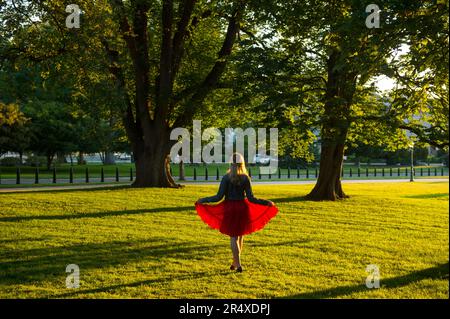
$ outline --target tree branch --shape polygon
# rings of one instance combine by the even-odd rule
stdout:
[[[110,63],[109,69],[111,73],[115,79],[115,84],[118,90],[123,94],[126,107],[125,111],[122,115],[122,121],[124,125],[125,129],[132,145],[138,141],[142,139],[137,128],[132,109],[132,105],[130,97],[126,89],[126,85],[124,76],[121,68],[119,65],[119,53],[116,51],[111,49],[108,43],[105,39],[102,39],[102,43],[105,49],[108,58]]]
[[[172,60],[173,56],[172,35],[173,13],[173,0],[163,0],[162,17],[162,37],[160,57],[160,69],[159,76],[157,79],[156,88],[157,92],[156,97],[157,100],[155,114],[155,119],[156,123],[161,123],[166,120],[170,95],[172,90]]]
[[[217,85],[220,78],[224,72],[235,41],[240,27],[240,21],[242,17],[245,6],[244,2],[239,2],[236,7],[232,15],[229,19],[227,30],[221,49],[218,54],[218,58],[210,71],[201,85],[196,88],[192,96],[186,104],[183,111],[174,122],[174,127],[182,126],[184,124],[188,124],[192,119],[195,113],[196,108],[200,106],[206,97]]]

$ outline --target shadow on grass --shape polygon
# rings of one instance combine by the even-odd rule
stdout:
[[[288,246],[292,247],[301,245],[307,243],[311,242],[311,240],[294,240],[290,241],[286,241],[267,243],[248,243],[248,246],[253,247],[265,247],[284,246]]]
[[[389,289],[401,287],[416,282],[427,279],[449,279],[449,262],[441,264],[434,267],[412,272],[406,275],[382,280],[384,279],[381,278],[380,283],[382,289]],[[309,299],[330,298],[334,298],[344,296],[355,293],[366,292],[372,290],[365,286],[365,283],[360,285],[344,286],[323,290],[298,294],[284,297],[282,298],[293,299]]]
[[[444,199],[445,197],[448,198],[449,196],[449,194],[447,193],[435,193],[433,194],[425,194],[413,195],[403,196],[403,198],[407,198],[424,199],[429,199],[440,198]]]
[[[283,198],[279,198],[271,199],[275,204],[282,203],[286,203],[304,201],[313,201],[306,197],[306,195],[302,196],[290,197]]]
[[[22,189],[34,187],[41,187],[46,189],[38,190],[26,190],[8,191],[2,192],[0,187],[0,196],[5,196],[9,194],[13,194],[46,193],[52,193],[56,192],[60,193],[69,192],[75,192],[98,191],[116,190],[129,189],[135,189],[129,184],[124,184],[122,183],[115,185],[102,186],[102,184],[87,184],[75,185],[67,184],[54,186],[50,185],[45,186],[41,184],[35,185],[17,187],[18,189]],[[74,187],[70,189],[64,188],[62,189],[57,187]],[[88,186],[90,185],[94,187],[86,187],[84,188],[79,186]],[[54,187],[54,189],[48,189],[48,188]]]
[[[190,210],[194,210],[195,208],[193,204],[192,206],[162,207],[142,209],[115,211],[94,212],[90,213],[81,213],[61,215],[44,215],[22,216],[0,217],[0,222],[14,222],[36,220],[66,220],[70,219],[91,218],[98,218],[119,216],[126,215],[134,215],[152,213],[176,212]]]
[[[194,262],[215,255],[215,248],[223,245],[208,245],[195,242],[180,242],[164,239],[164,244],[158,237],[150,240],[127,242],[123,241],[102,243],[81,244],[64,247],[53,247],[1,252],[0,261],[1,284],[6,285],[15,285],[41,281],[56,281],[61,282],[61,286],[65,288],[66,266],[73,263],[80,267],[80,272],[87,273],[91,270],[106,268],[113,266],[118,266],[136,262],[153,262],[146,271],[150,270],[164,272],[164,266],[169,258]]]
[[[52,297],[59,298],[76,297],[85,294],[99,293],[106,292],[113,292],[114,290],[126,288],[131,288],[160,283],[165,283],[167,284],[174,281],[186,280],[190,280],[197,279],[205,277],[209,277],[212,275],[223,275],[221,276],[231,275],[235,272],[228,271],[216,272],[198,272],[189,274],[174,276],[169,275],[153,279],[145,280],[134,282],[109,286],[83,290],[79,289],[75,290],[72,292],[51,296]]]

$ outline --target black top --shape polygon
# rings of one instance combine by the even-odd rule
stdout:
[[[240,200],[245,199],[244,191],[247,198],[250,202],[259,204],[264,205],[270,206],[270,201],[255,198],[252,192],[251,183],[249,177],[245,175],[240,175],[240,184],[234,184],[232,183],[228,174],[226,174],[222,178],[218,192],[215,196],[207,197],[199,199],[199,203],[217,202],[221,200],[225,195],[225,200]]]

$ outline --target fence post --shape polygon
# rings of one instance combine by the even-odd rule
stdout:
[[[269,173],[268,178],[271,179],[271,172],[269,168]]]
[[[85,182],[88,183],[89,183],[89,172],[88,167],[86,167],[85,172]]]
[[[434,172],[434,176],[437,176],[437,169],[435,166]]]
[[[349,172],[349,176],[352,177],[352,168],[350,168]]]
[[[196,180],[197,178],[196,167],[194,167],[193,175],[194,173],[193,179]]]
[[[39,169],[37,166],[35,169],[35,184],[39,184]]]
[[[370,176],[369,175],[368,167],[366,167],[366,177]]]
[[[420,171],[420,176],[423,176],[423,169],[421,166]]]
[[[406,168],[405,171],[405,176],[408,176],[408,168]]]
[[[360,169],[358,166],[357,172],[357,176],[360,177]]]
[[[341,170],[341,177],[344,177],[344,168],[342,165]]]
[[[444,176],[444,169],[442,166],[441,171],[441,176]]]
[[[130,167],[130,181],[133,181],[133,169],[134,168]]]
[[[73,183],[73,167],[71,166],[69,170],[69,182],[72,183]]]
[[[104,169],[105,168],[101,167],[101,182],[104,182],[105,181],[104,176]]]
[[[209,168],[205,167],[205,180],[208,180],[208,169]]]
[[[431,169],[432,168],[428,167],[428,176],[432,175],[431,174]]]
[[[300,170],[298,166],[297,167],[297,177],[299,180],[300,176]]]
[[[116,181],[117,182],[119,182],[119,170],[117,166],[116,167],[115,173],[116,177],[115,175]]]
[[[393,175],[392,168],[391,166],[389,172],[390,176],[392,176]]]
[[[319,169],[315,168],[315,178],[318,178],[318,170]]]
[[[385,171],[383,166],[382,171],[382,175],[384,178],[385,174]]]
[[[309,170],[310,169],[306,168],[306,179],[309,179]]]
[[[400,176],[400,168],[399,166],[397,170],[398,176]]]
[[[56,183],[57,182],[56,173],[56,167],[53,167],[53,181],[51,182]]]
[[[262,177],[261,174],[261,170],[259,166],[258,168],[258,177],[260,181]]]
[[[288,179],[290,179],[290,167],[288,167],[287,176]]]
[[[216,180],[219,180],[220,178],[219,169],[217,166],[216,171]],[[251,178],[251,168],[249,168],[249,175]]]
[[[377,175],[377,170],[378,169],[374,168],[374,177],[378,176]]]
[[[281,168],[278,168],[278,179],[281,179]]]
[[[16,184],[20,184],[21,182],[20,173],[20,169],[18,166],[16,169]]]

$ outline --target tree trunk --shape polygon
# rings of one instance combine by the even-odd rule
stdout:
[[[51,165],[53,161],[54,155],[55,154],[48,153],[46,156],[47,161],[46,166],[47,170],[50,170],[51,169]]]
[[[56,159],[57,162],[61,164],[63,163],[67,163],[66,159],[65,154],[61,152],[57,152]]]
[[[84,157],[84,153],[80,151],[79,154],[77,161],[79,165],[84,165],[85,163]]]
[[[132,186],[135,187],[170,187],[177,188],[182,186],[175,182],[170,173],[170,149],[175,142],[176,141],[170,141],[168,132],[161,128],[160,130],[155,130],[154,134],[155,138],[145,143],[133,144],[134,151],[133,152],[135,160],[136,174],[136,178]]]
[[[115,164],[115,160],[114,153],[112,152],[107,152],[109,151],[105,152],[104,158],[104,162],[103,164],[107,165],[111,165]]]
[[[340,143],[341,144],[327,145],[322,145],[321,150],[321,154],[319,174],[317,182],[312,191],[308,194],[307,198],[314,200],[331,200],[333,201],[347,197],[343,191],[340,179],[343,161],[344,149],[344,144]]]
[[[339,61],[340,51],[335,49],[330,55],[328,62],[328,78],[326,88],[326,94],[325,111],[322,119],[321,140],[321,150],[319,176],[316,184],[312,191],[306,197],[313,200],[335,200],[347,197],[342,188],[341,177],[345,145],[349,126],[348,116],[356,84],[356,77],[355,75],[336,68],[337,62]]]

